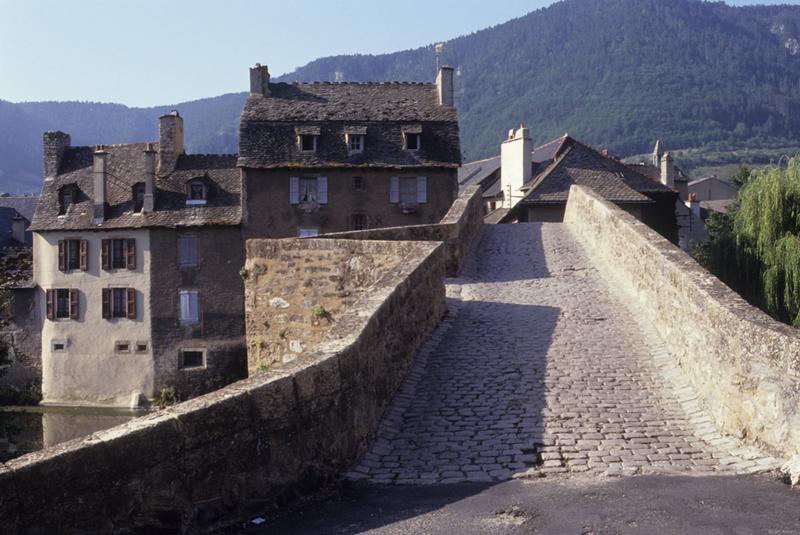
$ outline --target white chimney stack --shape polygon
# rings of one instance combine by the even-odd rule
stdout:
[[[669,152],[665,152],[661,158],[661,183],[670,188],[675,188],[675,169],[674,162]]]
[[[144,180],[145,186],[144,197],[142,207],[142,212],[147,213],[152,212],[154,208],[155,171],[156,161],[156,152],[151,143],[148,143],[144,152],[145,160],[145,169]]]
[[[523,124],[518,129],[509,131],[509,137],[501,145],[501,184],[504,197],[503,207],[511,209],[522,197],[521,188],[532,179],[532,157],[533,143],[529,131]]]
[[[92,224],[100,224],[104,221],[105,213],[106,196],[107,170],[107,158],[108,154],[100,144],[95,151],[93,157],[93,213]]]
[[[443,106],[450,107],[454,107],[453,67],[446,65],[444,65],[439,68],[436,79],[437,92],[439,104]]]

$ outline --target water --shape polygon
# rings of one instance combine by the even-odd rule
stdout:
[[[19,456],[80,437],[121,424],[146,413],[142,411],[118,409],[71,407],[35,407],[31,406],[19,407],[12,406],[8,407],[0,407],[0,463]]]

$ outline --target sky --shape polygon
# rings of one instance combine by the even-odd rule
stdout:
[[[273,76],[281,75],[320,57],[352,53],[377,54],[419,47],[467,34],[515,18],[550,4],[553,0],[403,0],[394,3],[383,0],[97,0],[0,0],[0,98],[8,101],[71,100],[117,102],[132,106],[150,106],[176,103],[248,89],[248,68],[257,62],[268,65]],[[800,0],[765,1],[731,0],[730,4],[780,3],[800,4]]]

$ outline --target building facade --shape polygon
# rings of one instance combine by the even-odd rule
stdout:
[[[409,225],[436,222],[443,217],[457,195],[457,169],[461,163],[457,115],[453,100],[453,70],[448,67],[441,67],[435,84],[413,83],[271,83],[267,67],[258,65],[251,70],[251,89],[241,117],[239,164],[243,171],[246,194],[245,237],[287,237],[380,227]]]

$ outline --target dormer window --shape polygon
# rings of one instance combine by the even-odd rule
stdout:
[[[59,194],[59,215],[65,215],[70,205],[75,202],[75,189],[71,186],[65,186],[60,189]]]
[[[349,126],[344,129],[345,135],[345,139],[349,154],[363,153],[365,144],[366,127],[353,126]]]
[[[409,126],[403,128],[403,137],[404,149],[410,151],[418,151],[421,147],[421,126]]]
[[[316,152],[318,138],[320,134],[320,128],[316,126],[304,126],[300,127],[296,127],[295,129],[297,136],[298,147],[301,152],[308,153]]]
[[[145,185],[142,183],[136,183],[132,188],[132,195],[134,207],[134,212],[138,213],[142,212],[144,201],[145,189]]]
[[[201,180],[193,180],[187,183],[187,196],[186,205],[205,205],[207,201],[208,189],[205,183]]]

